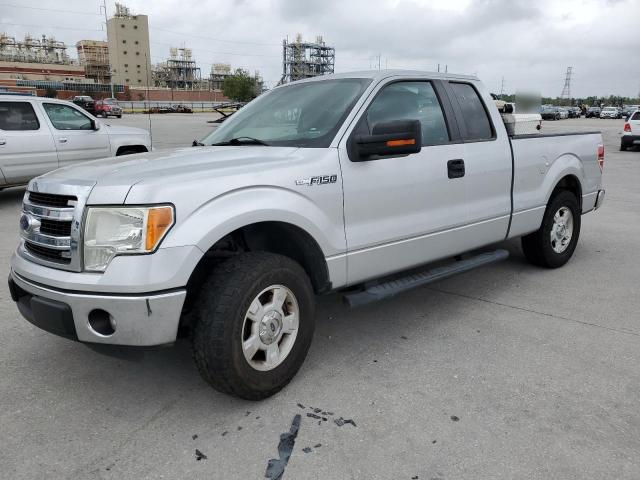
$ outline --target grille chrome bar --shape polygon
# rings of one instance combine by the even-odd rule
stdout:
[[[41,233],[38,231],[32,231],[30,232],[22,232],[21,235],[27,242],[50,248],[56,250],[70,250],[71,244],[71,236],[61,237],[48,235]]]
[[[40,218],[62,221],[72,221],[74,216],[74,207],[47,207],[33,204],[26,200],[23,201],[23,211],[26,213],[30,213]]]

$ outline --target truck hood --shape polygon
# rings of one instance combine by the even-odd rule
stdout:
[[[197,179],[210,178],[212,182],[223,178],[255,172],[258,167],[262,171],[278,168],[298,148],[286,147],[251,146],[187,147],[175,150],[158,151],[96,160],[56,170],[39,178],[50,183],[95,185],[89,197],[88,204],[121,204],[125,202],[128,193],[134,185],[141,183],[160,186],[169,184],[184,183]]]

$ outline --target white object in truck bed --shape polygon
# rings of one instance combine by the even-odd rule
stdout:
[[[540,133],[542,121],[542,118],[540,114],[501,114],[502,118],[509,136],[518,135],[535,134]]]

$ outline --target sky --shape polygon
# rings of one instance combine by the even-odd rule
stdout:
[[[192,48],[203,75],[207,76],[213,63],[230,63],[233,68],[242,67],[252,72],[258,70],[269,87],[274,86],[282,75],[282,40],[301,34],[305,40],[313,40],[319,35],[336,50],[336,73],[374,68],[436,70],[438,65],[453,73],[476,74],[493,93],[512,93],[521,90],[539,92],[544,96],[558,97],[562,91],[567,67],[572,66],[571,96],[608,95],[640,96],[640,0],[153,0],[124,0],[133,13],[149,15],[152,64],[165,60],[171,46]],[[106,39],[102,1],[92,0],[0,0],[0,30],[16,37],[41,34],[52,35],[72,46],[80,39]],[[109,17],[115,9],[113,0],[106,0]],[[75,48],[69,48],[69,54],[75,57]]]

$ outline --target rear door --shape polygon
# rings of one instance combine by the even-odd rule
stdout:
[[[93,120],[78,107],[60,103],[53,103],[43,102],[42,107],[52,129],[60,167],[83,161],[111,156],[109,137],[105,128],[93,130]]]
[[[58,164],[58,159],[51,131],[44,117],[29,100],[11,100],[7,101],[0,101],[0,170],[4,176],[7,185],[27,183],[30,179],[57,168]]]
[[[451,121],[453,116],[443,92],[438,89],[439,83],[426,80],[402,80],[388,82],[378,86],[371,94],[373,98],[361,111],[353,129],[339,143],[339,153],[343,178],[345,229],[347,244],[348,282],[352,284],[445,257],[464,249],[463,243],[470,238],[458,235],[456,228],[465,226],[468,220],[464,178],[460,176],[450,178],[452,164],[463,157],[464,149],[455,126]],[[370,133],[376,124],[402,119],[416,119],[421,121],[423,146],[419,153],[409,155],[358,161],[349,158],[347,143],[351,136]]]
[[[509,140],[500,115],[496,108],[488,109],[492,98],[487,94],[483,95],[473,82],[451,81],[445,84],[458,120],[461,136],[464,142],[464,156],[467,203],[469,219],[468,234],[473,236],[477,241],[477,246],[505,239],[510,219],[511,205],[512,158]]]

